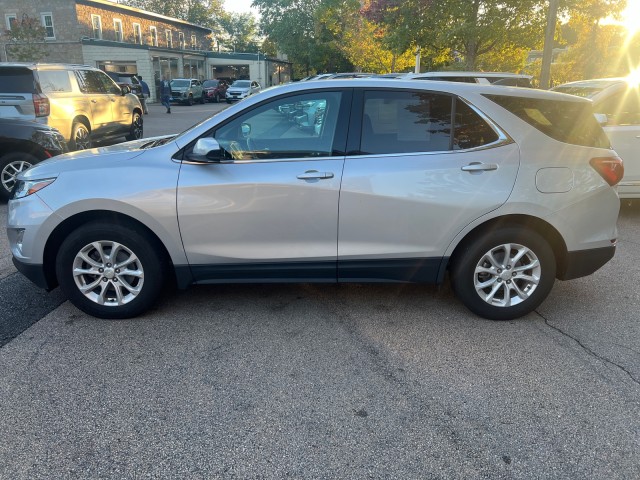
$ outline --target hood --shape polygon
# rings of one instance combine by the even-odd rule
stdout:
[[[123,143],[111,146],[102,147],[72,152],[56,156],[36,164],[18,177],[23,179],[53,177],[68,170],[72,170],[82,166],[82,168],[89,169],[96,167],[102,167],[106,163],[114,164],[118,162],[135,158],[147,151],[141,147],[149,146],[156,141],[175,137],[175,135],[167,135],[163,136],[142,139]]]
[[[248,92],[250,89],[250,87],[233,87],[233,86],[228,88],[228,91],[233,92]]]

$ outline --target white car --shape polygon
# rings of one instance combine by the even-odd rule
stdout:
[[[235,80],[228,88],[226,92],[226,99],[227,103],[231,103],[235,101],[241,100],[249,96],[261,91],[261,87],[259,83],[255,81],[245,80]]]
[[[591,99],[594,103],[594,111],[601,120],[605,132],[611,141],[613,147],[623,160],[624,164],[624,179],[618,184],[619,197],[625,199],[640,198],[640,85],[636,82],[626,78],[611,78],[580,81],[563,84],[553,88],[552,90],[575,95]]]
[[[150,308],[160,294],[164,278],[172,277],[181,289],[193,283],[302,282],[443,282],[448,274],[457,295],[472,312],[490,319],[513,319],[533,311],[546,297],[555,282],[589,275],[613,258],[616,247],[616,224],[620,203],[615,187],[623,170],[587,100],[552,92],[448,82],[423,82],[376,79],[350,79],[288,84],[256,94],[174,137],[140,141],[54,157],[19,174],[8,208],[8,237],[16,268],[44,289],[59,285],[71,301],[84,312],[103,318],[132,317]],[[290,118],[290,106],[318,105],[312,128],[302,128]]]

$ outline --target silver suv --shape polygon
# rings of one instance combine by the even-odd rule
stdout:
[[[170,81],[171,95],[171,102],[177,102],[184,103],[192,106],[196,101],[203,104],[205,103],[205,93],[201,82],[198,79],[178,78]]]
[[[130,93],[128,89],[121,89],[110,77],[100,70],[89,66],[79,65],[32,63],[0,63],[0,118],[17,118],[23,120],[33,120],[54,127],[63,135],[71,150],[78,150],[90,148],[93,142],[122,137],[131,140],[142,138],[143,134],[142,108],[137,97]]]
[[[16,267],[41,287],[52,288],[58,283],[75,306],[92,315],[111,319],[140,315],[156,301],[166,278],[174,277],[181,288],[193,283],[264,282],[443,282],[447,271],[457,296],[476,314],[493,319],[512,319],[529,313],[545,299],[556,279],[566,280],[592,274],[615,255],[619,199],[614,186],[622,176],[622,166],[586,100],[553,92],[458,83],[368,79],[354,79],[325,82],[301,82],[263,91],[217,114],[178,136],[132,142],[96,152],[66,154],[44,162],[19,175],[8,209],[8,235]],[[289,114],[318,106],[311,116],[313,128],[302,128]]]

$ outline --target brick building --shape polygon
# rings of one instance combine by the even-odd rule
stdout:
[[[24,15],[40,20],[46,31],[46,62],[79,63],[98,67],[106,71],[137,73],[148,81],[155,99],[154,84],[164,75],[170,78],[188,77],[201,79],[222,77],[254,79],[266,85],[282,83],[290,80],[291,65],[286,61],[267,58],[260,54],[245,54],[227,55],[214,52],[215,43],[210,29],[187,22],[105,0],[3,0],[0,4],[0,31],[7,30]],[[0,37],[0,61],[15,61],[5,35]]]

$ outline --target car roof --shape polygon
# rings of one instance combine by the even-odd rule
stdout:
[[[601,89],[614,85],[629,83],[628,79],[621,77],[616,77],[614,78],[609,78],[593,79],[570,82],[555,86],[554,88],[569,86],[574,87]]]
[[[486,78],[523,78],[532,79],[533,75],[520,74],[509,72],[490,72],[468,71],[430,71],[432,72],[417,73],[419,74],[411,73],[407,74],[405,78],[416,78],[439,77],[466,77],[475,78],[479,77]]]
[[[277,87],[280,92],[308,91],[341,88],[365,88],[378,89],[382,88],[397,89],[423,90],[430,91],[434,90],[463,96],[467,93],[474,94],[501,95],[519,97],[580,102],[590,102],[590,100],[562,93],[529,88],[472,83],[452,82],[435,80],[430,82],[416,82],[412,80],[403,78],[399,79],[393,78],[355,78],[351,79],[334,79],[330,82],[318,80],[310,80],[303,82],[295,82],[283,85]]]

